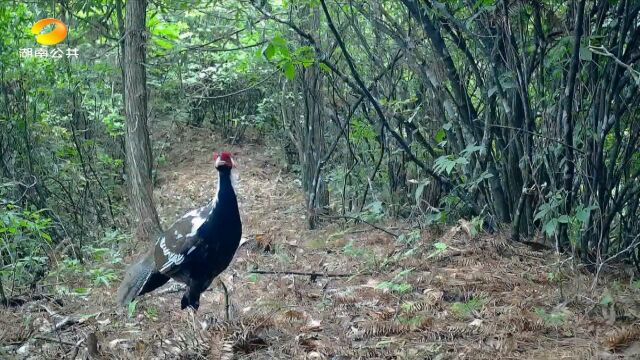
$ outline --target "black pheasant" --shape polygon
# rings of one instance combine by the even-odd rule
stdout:
[[[136,297],[152,291],[163,285],[171,278],[186,285],[187,289],[181,300],[181,309],[189,307],[198,309],[200,296],[218,275],[228,267],[240,243],[242,227],[236,196],[231,177],[231,171],[234,165],[230,152],[214,153],[215,166],[218,171],[218,187],[214,199],[206,206],[190,211],[168,228],[157,240],[154,247],[139,261],[130,266],[118,291],[117,300],[119,304],[125,305]]]

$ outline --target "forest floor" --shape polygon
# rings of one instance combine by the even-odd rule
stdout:
[[[224,145],[208,131],[187,129],[153,133],[165,160],[158,170],[157,204],[164,227],[188,210],[205,204],[214,194],[217,175],[211,161],[212,151],[224,149],[235,152],[239,176],[238,189],[246,242],[222,277],[231,294],[231,320],[224,321],[223,294],[216,282],[203,294],[200,309],[194,318],[179,308],[181,292],[175,282],[139,301],[134,309],[121,309],[112,304],[117,285],[95,289],[89,297],[44,297],[0,313],[0,340],[6,344],[0,358],[96,358],[163,359],[167,358],[250,359],[576,359],[635,357],[640,353],[640,284],[621,271],[609,270],[594,287],[593,276],[572,266],[572,261],[548,251],[534,251],[530,246],[508,242],[506,236],[482,234],[471,238],[463,223],[447,229],[422,230],[399,238],[364,224],[324,223],[318,231],[306,230],[301,189],[294,176],[283,169],[274,152],[260,145]],[[412,233],[410,223],[389,221],[377,225],[397,234]],[[124,261],[129,264],[143,248],[132,249]],[[278,272],[274,274],[249,273],[255,269]],[[292,271],[314,273],[319,275],[293,275]]]

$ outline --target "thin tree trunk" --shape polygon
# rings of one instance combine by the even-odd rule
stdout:
[[[325,181],[320,175],[322,168],[321,160],[325,156],[326,146],[324,137],[323,120],[324,117],[322,113],[324,106],[322,87],[322,74],[317,66],[308,68],[304,72],[303,85],[305,101],[305,126],[302,130],[305,140],[303,144],[304,152],[301,157],[305,160],[302,162],[303,170],[303,183],[307,198],[308,228],[312,229],[316,228],[317,222],[317,211],[328,204],[328,191]],[[314,13],[314,26],[319,26],[317,22],[318,14]]]
[[[126,5],[124,66],[126,129],[126,153],[127,171],[130,194],[130,206],[138,224],[137,235],[140,239],[152,240],[162,231],[153,199],[153,192],[151,178],[153,163],[147,121],[147,92],[146,85],[145,52],[146,28],[145,29],[146,0],[128,0]]]
[[[573,189],[573,184],[575,171],[573,139],[574,135],[573,108],[575,89],[575,85],[580,61],[579,57],[579,53],[583,28],[583,21],[585,4],[586,0],[581,0],[578,4],[571,66],[567,78],[567,84],[565,90],[565,104],[562,115],[563,138],[565,143],[565,159],[563,173],[563,185],[566,195],[564,207],[565,214],[569,215],[573,209],[573,200],[574,196]],[[560,225],[560,241],[564,247],[569,243],[568,234],[568,226],[564,223]],[[586,262],[586,251],[583,250],[582,257]]]

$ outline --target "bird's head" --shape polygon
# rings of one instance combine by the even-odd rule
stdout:
[[[215,152],[214,152],[213,156],[214,162],[216,169],[220,170],[225,169],[231,169],[235,167],[235,165],[230,152],[226,152],[224,151],[219,153]]]

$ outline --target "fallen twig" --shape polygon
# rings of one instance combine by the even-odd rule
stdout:
[[[17,307],[22,306],[27,303],[40,300],[49,300],[55,302],[60,306],[61,300],[56,298],[52,295],[48,294],[25,294],[23,295],[19,295],[7,298],[5,303],[10,307]]]
[[[38,336],[33,336],[32,339],[40,340],[48,342],[57,343],[70,346],[77,346],[77,344],[75,343],[70,342],[55,338],[53,338],[37,335]]]
[[[379,226],[364,220],[360,218],[355,216],[343,215],[338,216],[330,215],[319,215],[324,218],[335,219],[349,219],[358,221],[366,224],[374,228],[384,232],[395,237],[395,238],[399,237],[399,234],[397,234],[391,231]]]
[[[48,332],[56,332],[61,329],[69,325],[75,324],[79,322],[79,319],[74,317],[68,316],[63,316],[58,314],[50,309],[44,305],[39,305],[44,309],[45,309],[49,316],[52,324],[52,329]]]
[[[268,270],[253,270],[248,273],[263,274],[288,275],[296,275],[309,276],[313,279],[320,277],[349,277],[363,275],[373,275],[370,273],[322,273],[312,272],[290,271],[282,270],[278,271]]]

